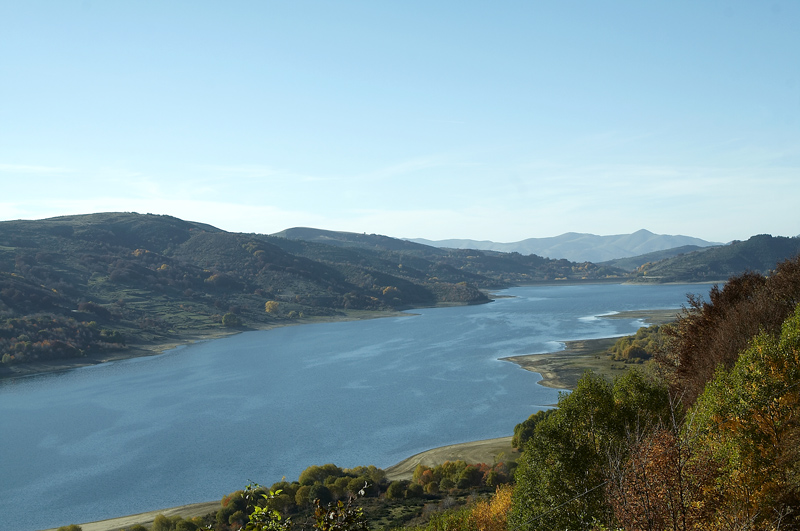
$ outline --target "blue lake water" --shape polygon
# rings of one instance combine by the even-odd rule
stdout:
[[[689,292],[706,295],[709,287],[698,285],[598,285],[521,287],[502,291],[504,297],[486,305],[415,310],[404,316],[362,321],[295,326],[242,334],[180,348],[158,356],[134,359],[0,383],[0,529],[25,531],[91,521],[189,503],[217,499],[253,481],[269,485],[285,476],[292,481],[307,466],[332,462],[343,467],[373,464],[384,468],[420,451],[448,444],[511,435],[515,424],[557,401],[558,391],[537,385],[540,376],[497,358],[559,350],[562,341],[632,334],[641,322],[597,318],[610,312],[645,309],[680,308]]]

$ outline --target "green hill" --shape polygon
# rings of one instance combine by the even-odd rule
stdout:
[[[745,241],[735,241],[727,245],[705,249],[658,261],[643,264],[636,270],[636,278],[640,280],[666,282],[677,281],[688,282],[718,281],[749,271],[765,274],[775,268],[778,263],[800,254],[800,237],[776,237],[769,235],[756,235]]]
[[[694,245],[687,245],[668,249],[660,250],[640,255],[601,262],[599,265],[614,267],[633,272],[644,264],[656,262],[696,251],[708,250],[714,247],[702,247]]]

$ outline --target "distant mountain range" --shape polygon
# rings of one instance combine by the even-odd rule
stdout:
[[[516,242],[508,243],[462,239],[439,240],[435,241],[417,238],[407,240],[416,243],[444,248],[490,250],[510,253],[515,252],[525,255],[533,254],[554,259],[565,259],[575,262],[591,262],[596,263],[688,246],[699,248],[720,245],[722,243],[706,241],[698,238],[679,235],[659,235],[643,229],[629,234],[603,236],[572,232],[553,237],[539,238],[531,238]]]

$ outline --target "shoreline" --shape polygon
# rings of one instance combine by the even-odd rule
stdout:
[[[354,321],[410,315],[404,311],[394,310],[383,312],[364,310],[351,310],[342,315],[305,318],[283,323],[263,323],[259,325],[229,329],[224,328],[203,330],[166,337],[163,341],[132,345],[123,349],[106,351],[83,357],[35,363],[20,363],[5,367],[0,364],[0,381],[60,372],[122,360],[159,355],[167,351],[201,342],[214,340],[246,332],[263,331],[290,326]]]
[[[0,363],[0,381],[58,372],[128,359],[158,355],[169,350],[203,341],[218,339],[244,332],[266,330],[282,327],[322,323],[354,321],[407,315],[415,309],[469,305],[472,303],[437,303],[387,311],[357,310],[346,310],[341,315],[312,317],[299,319],[283,323],[261,323],[251,326],[232,329],[212,328],[184,333],[177,333],[158,342],[154,341],[142,344],[136,344],[119,350],[101,352],[84,357],[35,363],[23,363],[6,366]],[[583,348],[576,344],[594,340],[565,341],[565,349],[559,352],[516,356],[499,359],[516,363],[526,369],[535,372],[542,372],[533,369],[534,365],[542,367],[544,371],[551,372],[543,358],[537,361],[535,356],[552,356],[575,348],[575,354],[583,354]],[[637,284],[623,279],[588,279],[581,281],[577,280],[567,281],[532,281],[509,287],[564,285],[603,284]],[[643,310],[598,317],[605,318],[640,318],[627,316],[627,314],[643,315],[662,310]],[[484,290],[490,300],[476,304],[488,304],[496,299],[513,297],[513,295],[498,295],[492,290]],[[562,388],[545,382],[544,375],[541,385],[549,387]],[[710,282],[695,282],[686,284],[707,284]]]
[[[507,456],[508,460],[516,461],[520,454],[511,445],[512,436],[496,438],[448,445],[427,450],[413,455],[385,469],[387,479],[391,481],[400,480],[410,480],[417,465],[422,464],[428,466],[438,465],[448,461],[463,460],[471,464],[485,462],[493,463],[498,457]],[[162,514],[167,517],[176,516],[187,518],[202,516],[218,510],[221,506],[221,500],[186,504],[180,506],[149,511],[87,523],[79,524],[83,531],[119,531],[130,526],[139,525],[150,526],[158,515]],[[57,527],[44,530],[45,531],[57,531]]]
[[[514,363],[526,370],[538,373],[543,377],[537,384],[558,389],[571,389],[586,369],[598,364],[598,359],[612,371],[626,368],[624,364],[599,355],[615,342],[618,337],[584,340],[565,341],[563,351],[499,358]],[[71,363],[53,364],[53,369],[10,376],[14,378],[78,368],[105,362],[159,354],[171,349],[201,341],[212,340],[247,331],[266,330],[280,327],[319,323],[352,321],[409,315],[401,311],[382,313],[364,311],[338,316],[267,325],[262,327],[234,330],[223,329],[177,337],[173,341],[128,349],[123,356],[112,355],[99,359],[78,358]],[[389,480],[410,479],[417,465],[433,466],[449,461],[461,459],[469,463],[486,462],[492,463],[501,456],[514,461],[521,454],[511,446],[511,435],[498,438],[454,444],[431,449],[413,455],[385,469]],[[221,501],[207,501],[151,511],[80,524],[83,531],[117,531],[137,524],[150,526],[157,515],[178,516],[186,518],[205,515],[218,509]],[[660,324],[673,321],[680,313],[680,309],[631,311],[599,316],[605,319],[641,319],[648,324]],[[45,531],[57,531],[56,527]]]
[[[584,372],[588,369],[610,380],[629,368],[629,364],[612,360],[603,353],[617,341],[620,337],[608,337],[595,339],[563,341],[564,349],[559,351],[499,358],[515,364],[526,370],[540,374],[542,378],[537,384],[549,388],[569,390],[573,389]],[[665,324],[674,321],[680,313],[680,309],[668,309],[666,310],[648,310],[620,312],[615,314],[596,316],[602,319],[638,319],[644,321],[646,325]]]

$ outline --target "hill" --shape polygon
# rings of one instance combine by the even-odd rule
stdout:
[[[409,239],[409,241],[444,248],[464,248],[505,252],[517,252],[524,255],[531,254],[559,259],[565,259],[578,262],[605,262],[610,260],[635,256],[658,251],[691,245],[705,247],[719,244],[692,237],[677,235],[658,235],[643,229],[631,234],[603,236],[572,232],[553,237],[541,238],[532,238],[510,243],[501,243],[489,241],[461,240],[455,239],[434,241],[422,239]]]
[[[654,262],[645,263],[636,270],[636,278],[640,280],[663,282],[697,282],[718,281],[748,271],[766,274],[775,268],[778,263],[796,256],[800,253],[800,237],[776,237],[769,235],[756,235],[745,241],[735,241],[727,245],[700,250]]]
[[[29,221],[0,222],[0,357],[3,368],[92,356],[144,346],[180,342],[200,334],[244,327],[258,328],[320,317],[341,316],[356,310],[383,311],[438,304],[472,304],[490,301],[484,291],[537,280],[623,278],[624,273],[617,269],[516,254],[440,249],[386,237],[305,229],[285,231],[284,237],[226,232],[209,225],[171,217],[130,213],[103,213]]]
[[[619,269],[587,263],[581,263],[543,258],[539,256],[470,249],[444,249],[379,235],[371,235],[306,228],[292,228],[272,236],[279,238],[271,241],[289,251],[311,258],[325,261],[352,260],[356,256],[372,268],[396,275],[399,269],[412,278],[444,279],[450,282],[471,282],[481,288],[490,289],[522,283],[541,281],[572,280],[624,279],[626,275]]]
[[[705,250],[713,248],[714,247],[702,247],[694,245],[687,245],[653,252],[635,256],[616,259],[599,263],[602,265],[619,268],[628,271],[633,272],[646,263],[656,262],[677,256],[683,255],[691,252]]]

